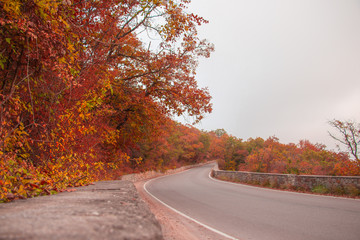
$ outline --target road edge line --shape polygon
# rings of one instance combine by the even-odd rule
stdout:
[[[143,186],[143,188],[146,192],[148,194],[153,198],[162,204],[166,207],[175,212],[183,217],[187,218],[187,219],[192,221],[209,230],[224,237],[228,238],[232,240],[238,240],[238,239],[234,237],[220,231],[205,224],[189,216],[170,206],[159,199],[149,192],[146,187],[147,184],[154,180],[155,179],[149,179]],[[167,176],[162,176],[158,178],[166,177]]]

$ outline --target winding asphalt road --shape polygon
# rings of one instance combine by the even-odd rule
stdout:
[[[172,208],[210,228],[219,231],[223,234],[223,238],[263,240],[341,240],[360,240],[360,200],[330,197],[279,191],[229,183],[211,179],[209,173],[214,165],[210,164],[205,166],[191,169],[181,173],[151,180],[145,184],[144,188],[151,195]]]

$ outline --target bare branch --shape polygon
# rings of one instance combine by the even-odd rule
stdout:
[[[351,155],[359,162],[360,162],[358,154],[358,150],[360,141],[360,125],[352,121],[348,121],[342,122],[344,121],[336,120],[334,119],[333,121],[329,121],[329,124],[336,129],[340,133],[341,137],[337,137],[329,132],[329,134],[332,138],[341,143],[347,147]]]

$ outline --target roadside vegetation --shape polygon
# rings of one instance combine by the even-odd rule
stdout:
[[[240,171],[263,173],[306,175],[348,176],[360,176],[360,161],[352,154],[357,151],[342,152],[338,152],[327,150],[325,145],[319,144],[313,144],[306,140],[302,140],[297,144],[286,144],[280,143],[276,137],[270,137],[265,140],[261,138],[252,139],[252,137],[246,141],[227,135],[223,130],[223,135],[219,136],[215,141],[214,147],[219,147],[218,158],[219,170]],[[248,180],[241,183],[271,188],[331,195],[356,197],[360,196],[360,189],[352,184],[345,185],[337,184],[333,184],[329,186],[321,185],[317,185],[312,187],[302,186],[280,185],[276,178],[265,178],[261,180]],[[351,149],[357,149],[354,144],[355,141],[348,141],[353,144]],[[349,139],[353,135],[347,135]],[[222,180],[230,180],[226,178]]]
[[[193,128],[178,125],[171,120],[171,116],[186,114],[196,122],[202,119],[204,115],[211,112],[210,96],[207,89],[198,87],[195,78],[198,58],[210,56],[214,46],[197,36],[197,28],[208,21],[187,11],[188,0],[163,1],[155,0],[114,0],[98,1],[68,0],[60,1],[38,0],[0,0],[0,183],[0,201],[5,201],[61,191],[70,186],[84,185],[96,180],[113,179],[125,173],[153,168],[173,167],[175,161],[183,162],[200,160],[201,156],[188,152],[195,147],[178,147],[173,151],[171,160],[166,160],[171,149],[164,149],[163,157],[157,156],[156,151],[164,134],[173,136],[169,142],[170,146],[180,144],[186,140],[177,140],[184,131],[192,134]]]
[[[224,170],[257,172],[268,173],[294,174],[307,175],[322,175],[345,176],[360,176],[360,162],[350,158],[348,153],[344,152],[338,152],[327,150],[325,145],[319,144],[313,144],[306,140],[302,140],[297,144],[286,144],[280,143],[276,137],[270,137],[265,140],[261,138],[252,139],[252,137],[246,141],[225,135],[216,140],[220,142],[216,146],[221,147],[225,150],[219,157],[219,168]]]
[[[208,58],[215,47],[197,36],[197,28],[208,22],[201,17],[187,11],[188,0],[163,1],[157,0],[110,0],[98,1],[68,0],[60,1],[38,0],[0,0],[0,192],[0,202],[59,192],[71,187],[85,185],[94,181],[115,179],[124,174],[157,169],[163,170],[218,158],[221,169],[303,174],[360,175],[359,163],[351,160],[347,154],[327,151],[324,146],[303,141],[298,144],[282,144],[274,137],[265,140],[258,138],[245,141],[229,135],[223,129],[207,132],[173,121],[171,117],[186,114],[196,123],[212,110],[211,97],[207,89],[198,87],[195,77],[198,58]]]

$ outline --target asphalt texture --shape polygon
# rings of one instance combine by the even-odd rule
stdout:
[[[360,201],[355,199],[349,199],[272,190],[210,179],[209,174],[214,164],[196,168],[177,174],[159,178],[152,180],[145,185],[146,190],[151,194],[169,206],[205,225],[238,239],[267,240],[339,240],[360,240]]]
[[[73,192],[65,192],[54,195],[23,200],[19,200],[9,203],[0,204],[0,239],[31,239],[48,239],[53,240],[57,239],[76,240],[91,239],[111,240],[115,239],[122,240],[158,240],[163,239],[161,231],[161,227],[145,203],[139,196],[137,191],[132,182],[118,180],[120,181],[108,181],[98,182],[93,185],[78,188]]]

